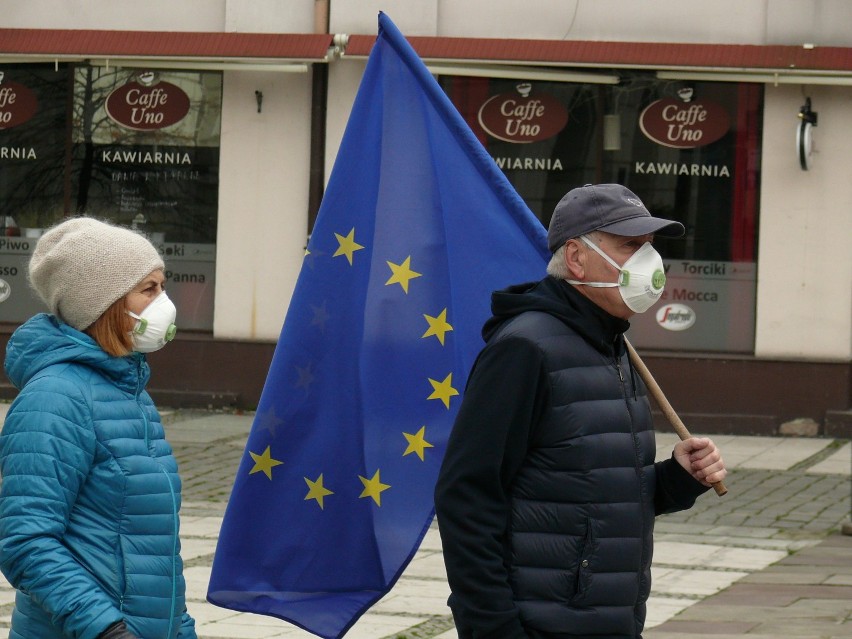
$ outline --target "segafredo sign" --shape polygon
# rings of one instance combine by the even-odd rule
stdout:
[[[720,139],[727,133],[730,127],[730,119],[726,110],[720,105],[707,101],[687,101],[665,98],[651,103],[640,113],[639,124],[644,135],[656,143],[668,147],[680,149],[694,148],[707,145]]]
[[[38,103],[35,93],[24,85],[17,82],[5,80],[5,73],[0,71],[0,129],[7,129],[23,124],[32,118],[37,109]]]
[[[106,99],[105,106],[108,117],[122,126],[137,130],[156,130],[175,124],[186,116],[190,107],[189,97],[181,88],[173,84],[159,80],[155,72],[143,72],[138,74],[134,80],[112,91]]]
[[[673,304],[667,304],[659,308],[656,313],[656,321],[662,328],[672,331],[680,331],[687,330],[695,324],[696,318],[695,311],[689,306],[682,304],[675,303]]]
[[[491,97],[480,107],[478,114],[479,124],[490,136],[511,143],[529,143],[549,138],[560,132],[565,126],[568,120],[568,112],[564,105],[553,96],[543,93],[534,92],[531,83],[522,83],[516,86],[516,92],[499,94]]]

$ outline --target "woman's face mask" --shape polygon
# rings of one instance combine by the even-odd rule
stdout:
[[[130,311],[126,312],[138,321],[131,334],[135,352],[148,353],[161,349],[165,344],[173,339],[177,329],[175,324],[176,314],[176,308],[166,294],[162,292],[138,315]]]
[[[620,273],[617,282],[583,282],[572,280],[567,281],[572,284],[599,287],[618,287],[623,301],[630,310],[636,313],[641,313],[649,309],[660,297],[663,291],[666,280],[664,266],[661,257],[649,242],[644,243],[621,267],[595,243],[585,236],[580,236],[581,240],[610,264]]]

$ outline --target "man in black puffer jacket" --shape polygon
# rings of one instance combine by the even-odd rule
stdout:
[[[496,292],[492,298],[493,316],[482,329],[486,344],[473,367],[436,486],[435,502],[451,593],[449,601],[460,639],[635,639],[641,637],[650,581],[654,515],[690,508],[698,495],[727,474],[718,450],[709,438],[692,438],[678,443],[670,459],[655,464],[655,438],[645,387],[629,363],[623,338],[631,315],[648,309],[661,295],[665,279],[662,260],[650,244],[655,234],[682,235],[682,224],[652,217],[638,197],[625,187],[612,184],[574,188],[557,205],[547,234],[552,256],[546,279]]]

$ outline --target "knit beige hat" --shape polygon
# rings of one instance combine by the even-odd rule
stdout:
[[[29,278],[31,285],[51,311],[68,324],[81,331],[93,324],[114,302],[123,297],[155,269],[164,269],[164,263],[154,246],[139,233],[91,218],[79,217],[66,220],[50,229],[39,238],[29,264]]]

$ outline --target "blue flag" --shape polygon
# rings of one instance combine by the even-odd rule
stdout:
[[[433,518],[433,488],[469,371],[482,345],[481,326],[490,315],[490,292],[510,284],[542,278],[548,257],[544,229],[495,164],[389,17],[379,14],[379,28],[306,253],[226,511],[213,564],[207,600],[222,607],[280,617],[326,639],[341,637],[369,607],[390,590],[416,551]]]

